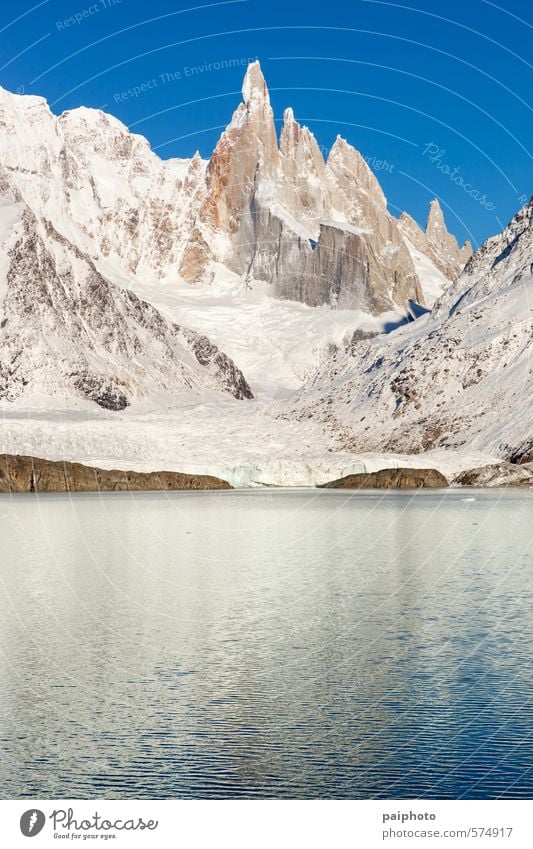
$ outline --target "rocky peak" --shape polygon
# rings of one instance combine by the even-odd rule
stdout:
[[[423,252],[427,252],[428,246],[425,232],[418,224],[405,210],[399,217],[399,225],[403,233],[412,243],[416,247]]]
[[[284,114],[284,119],[280,139],[281,165],[277,188],[277,195],[280,201],[296,220],[305,225],[313,236],[318,237],[320,220],[330,217],[327,194],[326,167],[320,148],[314,136],[308,127],[300,125],[295,119],[292,109],[287,109]]]
[[[207,175],[207,193],[199,215],[200,230],[207,227],[231,237],[238,231],[243,211],[249,208],[259,171],[264,178],[272,176],[277,167],[279,154],[274,119],[267,88],[259,63],[255,62],[249,66],[243,84],[243,101],[234,113],[231,123],[219,139],[208,166]],[[192,267],[187,255],[180,271],[184,276],[188,277],[188,269],[193,267],[196,275],[200,266],[196,263]],[[208,250],[205,254],[206,265],[210,254]],[[193,245],[191,249],[196,252],[197,246]]]
[[[248,68],[243,87],[243,100],[218,143],[208,167],[207,196],[199,215],[194,236],[179,271],[191,282],[204,277],[212,259],[224,263],[233,270],[271,283],[273,296],[303,301],[311,305],[330,304],[379,312],[404,304],[407,298],[422,299],[414,266],[379,184],[363,157],[340,136],[333,146],[327,164],[312,131],[298,123],[291,108],[285,111],[279,146],[268,91],[258,62]]]
[[[259,60],[249,64],[243,81],[242,92],[244,104],[248,106],[262,102],[266,102],[270,107],[270,100],[267,86]]]
[[[433,199],[430,204],[425,230],[421,228],[413,218],[406,212],[402,213],[399,219],[399,226],[401,231],[417,249],[427,256],[450,281],[455,280],[462,271],[473,251],[470,242],[465,242],[461,249],[455,237],[448,231],[441,205],[437,199]]]
[[[449,235],[446,227],[443,213],[439,201],[435,198],[430,203],[425,230],[427,238],[431,241],[436,241]]]
[[[277,153],[278,146],[273,113],[268,90],[259,62],[257,61],[249,65],[243,81],[242,91],[243,101],[234,113],[231,123],[219,141],[217,146],[224,145],[228,137],[240,138],[244,137],[250,141],[261,159],[266,162]]]
[[[307,126],[301,126],[296,120],[292,108],[287,108],[284,113],[284,119],[280,139],[280,152],[286,159],[299,159],[301,165],[305,165],[306,160],[313,163],[314,167],[322,171],[325,167],[325,163],[319,146],[313,134]]]
[[[284,113],[284,117],[280,140],[280,151],[283,156],[289,157],[293,156],[298,146],[301,134],[301,127],[295,119],[293,109],[288,107]]]
[[[456,276],[462,269],[464,265],[473,252],[470,242],[465,242],[460,250],[456,239],[447,229],[442,209],[438,200],[435,199],[431,201],[425,231],[428,242],[435,250],[437,254],[441,254],[446,262],[448,258],[448,271]]]
[[[376,177],[361,154],[343,138],[339,135],[332,147],[327,162],[328,170],[345,186],[351,183],[353,188],[358,194],[366,193],[371,201],[385,208],[387,203],[384,193]]]

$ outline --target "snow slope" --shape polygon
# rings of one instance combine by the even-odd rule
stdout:
[[[432,313],[386,336],[359,343],[333,357],[299,393],[289,415],[300,417],[311,414],[338,435],[338,446],[356,451],[422,452],[437,448],[484,451],[499,457],[511,456],[517,447],[532,439],[533,415],[533,275],[533,202],[521,210],[502,233],[486,242],[469,262],[460,278],[436,303]]]
[[[256,396],[263,400],[286,398],[301,387],[332,354],[334,350],[343,349],[349,344],[355,331],[383,332],[387,325],[404,320],[404,314],[398,311],[376,316],[353,310],[333,310],[325,306],[313,308],[295,301],[281,301],[271,297],[268,285],[261,281],[246,281],[221,266],[213,266],[214,282],[185,288],[179,283],[167,282],[155,288],[149,285],[129,282],[134,292],[154,305],[172,321],[189,326],[199,327],[238,364]]]
[[[118,411],[134,403],[173,404],[179,393],[227,392],[240,400],[253,397],[244,377],[234,363],[204,336],[164,319],[158,311],[128,290],[118,288],[103,277],[89,258],[58,233],[49,222],[40,220],[22,204],[0,207],[0,266],[6,277],[4,296],[0,303],[0,400],[25,406],[39,404],[49,408],[59,404],[77,407],[91,401],[106,409]]]
[[[427,255],[413,245],[406,236],[405,240],[416,270],[420,280],[423,293],[425,306],[432,308],[435,301],[439,299],[450,286],[450,281],[438,268]]]

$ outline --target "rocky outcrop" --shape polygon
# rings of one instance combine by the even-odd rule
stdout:
[[[509,462],[515,464],[521,465],[526,464],[533,463],[533,441],[529,439],[511,453],[509,457]]]
[[[365,473],[350,475],[323,485],[319,488],[336,489],[405,489],[428,488],[442,488],[448,486],[448,481],[445,476],[435,469],[424,469],[399,468],[395,469],[386,469],[371,473]]]
[[[192,282],[205,276],[213,260],[227,264],[236,273],[271,283],[274,297],[300,301],[312,306],[329,305],[378,313],[403,306],[408,298],[423,302],[423,296],[411,256],[376,178],[361,155],[339,136],[326,162],[311,131],[297,123],[291,109],[286,110],[279,146],[266,83],[258,63],[249,66],[243,87],[243,101],[217,145],[207,169],[207,195],[196,220],[194,235],[184,255],[180,273]]]
[[[104,470],[87,466],[77,463],[49,461],[33,457],[0,454],[0,493],[58,493],[140,491],[213,490],[232,489],[227,482],[218,478],[205,475],[194,475],[163,471],[150,473],[114,470]]]
[[[503,462],[496,464],[480,467],[463,472],[453,480],[453,484],[470,487],[504,487],[533,486],[533,463],[519,466],[509,463]]]
[[[473,252],[470,242],[466,241],[460,249],[454,236],[448,232],[441,206],[438,200],[434,199],[430,205],[425,231],[423,230],[411,216],[405,212],[399,217],[399,227],[403,235],[408,238],[412,245],[427,257],[445,276],[448,280],[453,281],[460,275]]]

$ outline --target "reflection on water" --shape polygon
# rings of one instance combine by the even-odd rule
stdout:
[[[22,497],[0,498],[1,568],[0,740],[3,754],[0,793],[3,798],[334,797],[345,798],[480,797],[531,798],[533,789],[531,721],[533,622],[531,598],[532,494],[514,492],[364,494],[303,492]]]

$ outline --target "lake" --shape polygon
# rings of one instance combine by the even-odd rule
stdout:
[[[533,791],[532,699],[533,694],[532,493],[518,490],[412,492],[274,491],[0,497],[1,579],[0,794],[2,798],[531,798]]]

